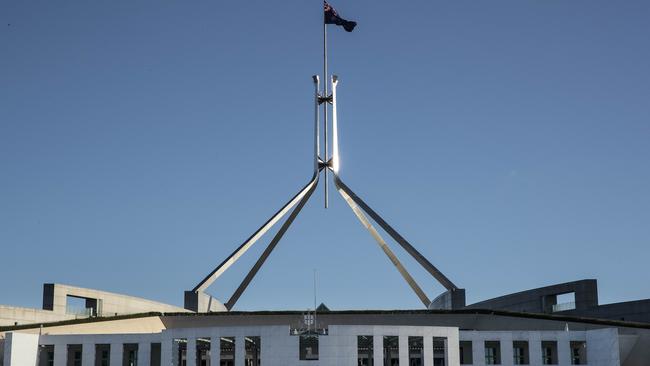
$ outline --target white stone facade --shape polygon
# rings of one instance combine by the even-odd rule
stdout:
[[[481,366],[486,365],[485,342],[499,342],[500,364],[505,366],[514,365],[513,352],[513,341],[527,342],[529,365],[542,365],[542,341],[556,341],[558,365],[572,365],[570,342],[585,342],[587,366],[620,366],[617,328],[612,328],[584,331],[460,331],[455,327],[417,326],[333,325],[328,326],[328,334],[319,336],[319,360],[299,360],[299,336],[293,335],[289,326],[271,325],[266,326],[229,326],[168,329],[158,333],[138,334],[89,334],[43,335],[14,332],[7,333],[4,348],[4,366],[39,366],[39,346],[54,346],[54,366],[74,365],[67,347],[81,345],[81,366],[94,366],[99,355],[95,355],[96,345],[110,345],[110,366],[128,365],[123,355],[124,345],[137,344],[137,365],[151,366],[152,344],[160,344],[160,365],[169,366],[179,365],[174,339],[186,340],[186,366],[196,366],[196,343],[198,338],[218,340],[222,337],[233,337],[235,341],[235,366],[245,366],[245,337],[260,337],[261,347],[261,363],[266,366],[358,366],[357,336],[373,336],[374,365],[383,365],[384,350],[382,342],[384,336],[397,336],[399,340],[399,365],[409,365],[408,337],[423,337],[423,366],[434,366],[433,355],[433,337],[445,339],[445,366],[460,366],[459,341],[472,341],[472,365]],[[218,365],[219,349],[218,345],[211,353],[211,365]]]

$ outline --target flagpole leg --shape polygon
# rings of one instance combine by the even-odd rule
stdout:
[[[325,14],[324,12],[323,25],[323,54],[324,76],[324,98],[328,98],[328,87],[329,83],[328,72],[327,45],[327,26],[325,22]],[[329,156],[328,147],[329,143],[328,128],[328,116],[327,109],[328,111],[327,101],[323,102],[324,128],[324,162],[328,165]],[[327,167],[324,171],[324,204],[325,208],[328,208],[328,171]]]

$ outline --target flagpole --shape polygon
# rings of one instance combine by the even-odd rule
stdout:
[[[328,75],[327,44],[327,26],[325,20],[326,15],[324,10],[323,13],[323,48],[324,86],[324,96],[323,94],[324,101],[323,105],[324,127],[324,161],[327,165],[329,157],[328,154],[328,117],[327,108],[328,88],[329,82]],[[325,208],[328,208],[328,167],[325,167],[324,172],[324,204]]]

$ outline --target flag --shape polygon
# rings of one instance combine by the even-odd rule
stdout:
[[[352,32],[357,24],[355,21],[349,21],[344,19],[340,17],[335,9],[326,1],[324,1],[324,18],[325,24],[334,24],[342,27],[348,32]]]

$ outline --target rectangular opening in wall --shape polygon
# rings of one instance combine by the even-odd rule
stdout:
[[[54,345],[40,345],[38,349],[38,366],[54,366]]]
[[[516,365],[529,365],[529,347],[527,341],[513,341],[513,363]]]
[[[110,344],[96,344],[95,347],[95,361],[94,365],[97,366],[110,366]]]
[[[196,339],[196,366],[210,366],[211,358],[211,337],[200,337]]]
[[[552,311],[555,312],[574,310],[576,307],[575,296],[575,292],[569,292],[571,293],[560,294],[556,296],[556,304],[552,306]]]
[[[175,366],[187,366],[187,338],[174,338],[172,346],[172,364]]]
[[[384,366],[399,366],[399,336],[383,336],[383,352]]]
[[[413,336],[408,336],[408,346],[409,366],[422,366],[424,362],[423,357],[423,350],[424,346],[423,342],[423,337]]]
[[[151,343],[150,364],[149,366],[161,366],[161,344],[159,343]],[[147,365],[142,365],[145,366]]]
[[[358,366],[373,366],[373,355],[374,349],[373,336],[358,336],[357,339]]]
[[[460,341],[459,346],[460,364],[466,364],[470,365],[473,364],[473,358],[472,341]]]
[[[557,341],[542,341],[542,365],[556,365],[558,364]]]
[[[235,337],[220,337],[220,366],[235,366]]]
[[[67,346],[67,361],[66,365],[69,366],[82,366],[82,345],[78,344],[71,344]]]
[[[258,336],[246,336],[245,339],[245,366],[261,366],[261,338]]]
[[[299,352],[300,360],[318,360],[319,356],[319,344],[318,335],[310,334],[300,335],[299,342]]]
[[[573,365],[587,365],[587,355],[586,342],[582,341],[570,341],[571,363]]]
[[[433,366],[445,366],[447,357],[447,339],[443,337],[433,337]]]
[[[500,345],[500,341],[485,341],[485,365],[496,365],[501,364]]]
[[[123,349],[122,364],[124,366],[137,366],[138,364],[137,358],[138,358],[138,343],[129,343],[123,345]]]

